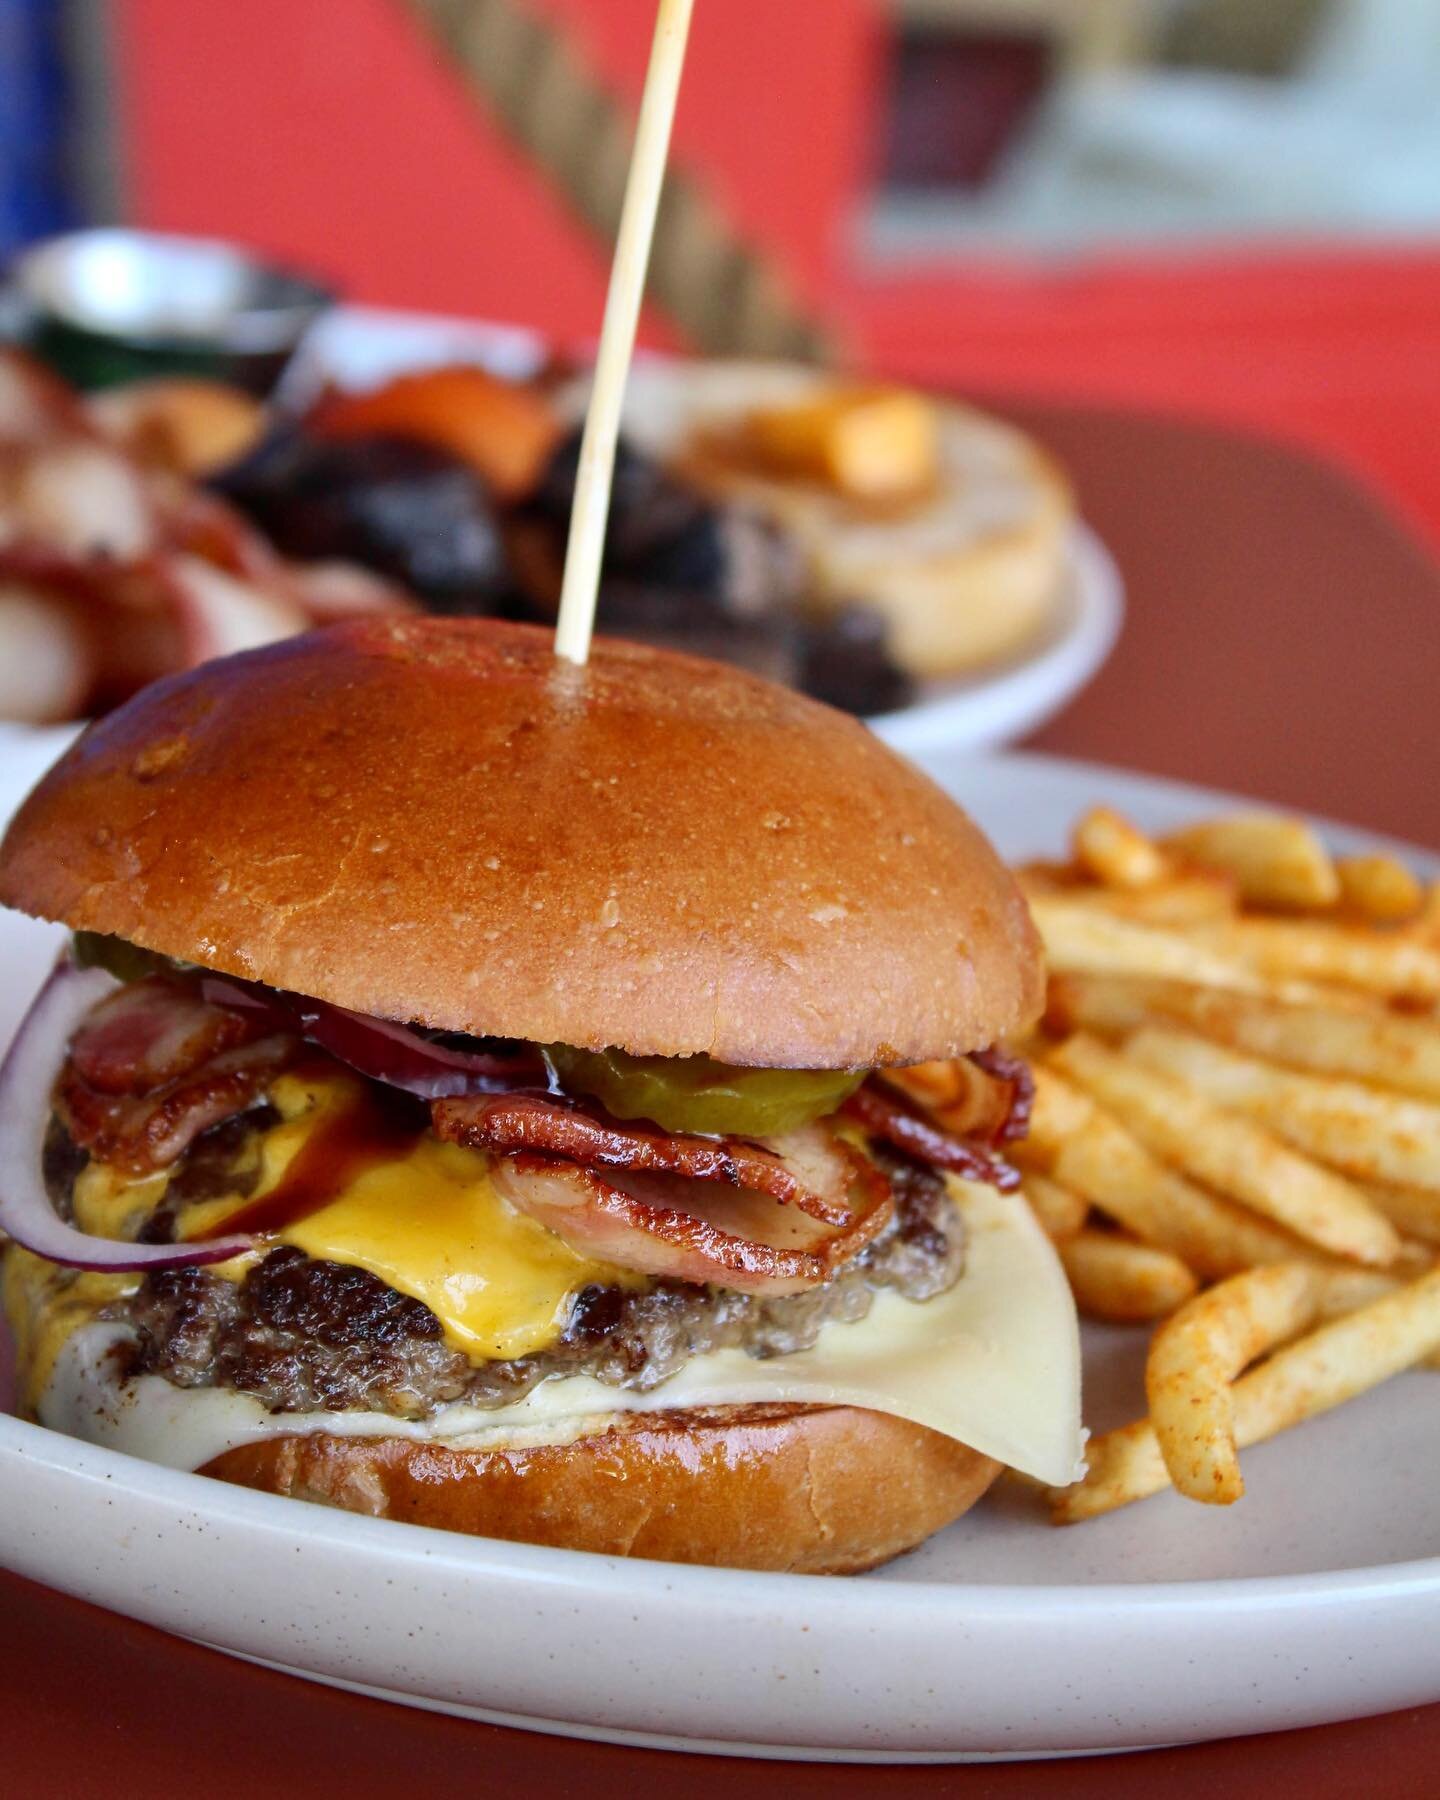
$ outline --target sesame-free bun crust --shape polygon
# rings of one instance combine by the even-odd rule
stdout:
[[[866,1410],[769,1405],[631,1416],[567,1445],[485,1450],[319,1434],[275,1438],[225,1452],[200,1472],[245,1486],[377,1516],[491,1537],[656,1560],[818,1574],[861,1572],[912,1548],[968,1510],[1000,1472],[993,1460],[928,1429]]]
[[[913,1062],[981,1047],[1029,1023],[1042,1001],[1038,942],[1019,891],[979,831],[939,789],[845,715],[726,666],[602,640],[583,670],[555,659],[548,631],[488,621],[410,618],[351,622],[207,665],[153,686],[86,732],[24,803],[0,848],[0,901],[44,917],[365,1012],[442,1029],[668,1056],[701,1053],[752,1066],[837,1067]]]

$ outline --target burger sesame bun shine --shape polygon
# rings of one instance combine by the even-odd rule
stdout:
[[[1043,998],[1038,944],[1020,893],[980,832],[940,790],[845,715],[730,668],[628,644],[598,642],[585,669],[556,661],[548,631],[487,621],[413,618],[355,621],[210,664],[152,687],[88,731],[27,799],[0,848],[0,901],[44,917],[372,1014],[454,1031],[671,1056],[705,1053],[737,1065],[826,1068],[911,1062],[980,1048],[1030,1023]]]
[[[563,1445],[484,1450],[319,1434],[274,1438],[228,1451],[200,1471],[248,1487],[405,1522],[610,1555],[815,1574],[860,1572],[909,1550],[968,1510],[999,1474],[999,1464],[948,1437],[893,1417],[861,1409],[761,1405],[630,1416],[598,1434]]]

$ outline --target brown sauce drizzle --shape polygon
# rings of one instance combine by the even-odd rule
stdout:
[[[316,1129],[293,1158],[277,1185],[227,1218],[219,1230],[254,1235],[275,1235],[329,1204],[368,1169],[400,1158],[413,1149],[428,1127],[428,1109],[409,1094],[368,1082],[362,1094]]]

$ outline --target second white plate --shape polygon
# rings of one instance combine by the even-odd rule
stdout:
[[[1055,714],[1090,681],[1108,657],[1123,624],[1124,586],[1111,556],[1083,524],[1072,531],[1065,575],[1049,622],[1018,655],[985,666],[968,675],[925,682],[911,705],[870,721],[874,729],[897,748],[912,756],[953,748],[986,749],[1009,743],[1033,730]],[[548,348],[539,334],[517,327],[374,308],[340,307],[313,331],[286,382],[287,392],[299,403],[328,383],[357,389],[373,386],[409,370],[456,362],[476,362],[509,379],[525,380],[544,365]]]
[[[1124,622],[1124,589],[1120,573],[1104,545],[1089,528],[1079,523],[1070,532],[1066,567],[1051,623],[1021,656],[962,677],[925,683],[912,705],[870,720],[871,728],[894,748],[913,758],[998,748],[1030,733],[1051,718],[1088,684],[1108,658]]]

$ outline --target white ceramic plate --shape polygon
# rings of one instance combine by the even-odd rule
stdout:
[[[1118,638],[1124,618],[1124,587],[1119,571],[1102,542],[1083,523],[1072,527],[1067,546],[1067,564],[1051,621],[1023,654],[966,677],[925,682],[912,705],[869,721],[873,729],[893,747],[912,758],[993,749],[1029,734],[1061,710],[1099,672]]]
[[[1015,1498],[991,1501],[891,1569],[855,1581],[786,1577],[635,1563],[460,1537],[330,1512],[160,1469],[0,1416],[0,1562],[36,1579],[217,1647],[335,1684],[491,1721],[638,1744],[840,1760],[961,1760],[1107,1750],[1303,1725],[1436,1701],[1440,1687],[1440,1377],[1419,1373],[1245,1456],[1249,1494],[1228,1512],[1163,1496],[1079,1528],[1053,1531]],[[1055,849],[1078,810],[1102,797],[1158,828],[1219,804],[1216,796],[1102,769],[1015,755],[978,761],[949,753],[928,763],[1011,856]],[[1139,1336],[1097,1331],[1087,1347],[1087,1419],[1100,1428],[1139,1408]],[[0,915],[0,992],[12,1008],[39,979],[46,933]],[[0,781],[0,811],[14,803],[20,779],[8,762]]]
[[[1124,620],[1123,584],[1114,563],[1094,534],[1081,525],[1071,535],[1067,567],[1050,621],[1018,655],[987,665],[967,676],[924,683],[912,705],[870,721],[880,735],[909,756],[957,748],[984,749],[1015,741],[1052,717],[1093,678],[1112,650]],[[287,395],[300,404],[327,382],[352,389],[373,386],[409,370],[457,362],[477,362],[510,379],[526,379],[544,365],[547,352],[543,338],[525,329],[374,308],[342,307],[315,328],[286,380]]]

